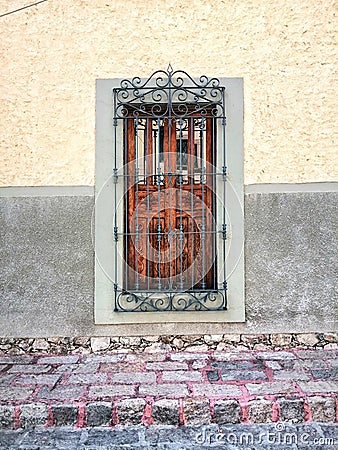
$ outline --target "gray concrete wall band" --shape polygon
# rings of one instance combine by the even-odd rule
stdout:
[[[337,260],[337,183],[318,183],[298,190],[284,191],[272,185],[259,191],[257,187],[246,187],[245,206],[245,239],[246,323],[188,323],[145,324],[135,325],[94,325],[94,255],[91,231],[94,202],[92,187],[51,188],[0,188],[1,234],[1,249],[0,337],[92,336],[182,334],[261,333],[303,333],[334,331],[338,329],[337,298],[335,271]]]

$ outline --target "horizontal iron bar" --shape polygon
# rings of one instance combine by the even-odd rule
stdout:
[[[203,89],[210,90],[224,90],[225,88],[224,86],[220,86],[204,85],[205,84],[197,85],[190,84],[186,85],[180,85],[176,86],[175,84],[170,84],[162,86],[156,85],[153,80],[153,84],[145,84],[138,86],[132,85],[124,87],[121,86],[113,88],[113,91],[135,91],[136,88],[143,89],[147,89],[164,90],[199,90]]]
[[[215,294],[223,292],[225,289],[209,289],[187,290],[173,290],[175,289],[167,290],[159,290],[149,289],[151,290],[145,289],[144,290],[138,289],[131,289],[125,290],[117,288],[117,292],[121,292],[126,295],[129,293],[139,293],[143,294],[152,295],[163,293],[169,293],[174,295],[177,294],[192,294],[197,295],[201,293],[201,294],[208,293],[212,294],[213,293]]]
[[[130,178],[135,178],[136,176],[141,177],[153,177],[158,178],[160,175],[161,177],[168,176],[177,177],[181,176],[186,177],[186,176],[191,177],[195,176],[196,177],[202,175],[202,172],[194,171],[196,172],[184,172],[180,173],[176,172],[161,172],[161,174],[155,173],[150,173],[126,174],[119,175],[119,177],[125,178],[132,177]],[[224,176],[224,172],[203,172],[203,176],[212,175],[220,175]],[[122,169],[118,169],[118,171],[123,169],[121,168]]]
[[[137,119],[135,118],[144,119],[155,119],[153,120],[161,119],[165,119],[169,118],[168,114],[159,114],[158,116],[147,114],[147,112],[144,112],[144,115],[136,115],[132,114],[132,110],[128,115],[124,116],[114,116],[113,119],[115,121],[119,120],[132,119]],[[203,118],[204,119],[211,119],[220,120],[218,119],[226,120],[226,116],[214,116],[211,114],[201,114],[197,116],[193,116],[191,112],[191,115],[181,116],[180,115],[170,116],[171,121],[172,120],[181,119],[183,119],[181,120],[194,118],[197,119]],[[123,107],[124,102],[119,104]],[[154,105],[159,104],[161,104],[161,103],[154,103]],[[164,105],[168,104],[166,103],[162,103]],[[128,103],[124,104],[128,106]],[[117,126],[117,122],[116,125],[114,126]]]
[[[142,236],[158,236],[159,233],[162,235],[170,235],[170,231],[160,231],[160,232],[147,232],[149,233],[135,232],[117,233],[117,235],[122,236],[137,236],[135,235]],[[213,231],[203,231],[203,235],[204,234],[215,235],[219,233],[223,233],[223,230],[217,230]],[[201,235],[202,231],[193,232],[189,231],[184,231],[183,229],[183,233],[186,235]],[[179,230],[177,229],[178,230],[177,234],[179,234]]]

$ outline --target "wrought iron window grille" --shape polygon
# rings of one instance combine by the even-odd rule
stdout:
[[[157,70],[145,81],[138,77],[122,80],[119,87],[113,89],[114,165],[113,169],[115,212],[113,225],[115,269],[115,312],[213,311],[227,310],[226,284],[226,213],[225,209],[226,187],[226,133],[225,86],[220,86],[219,79],[202,76],[197,80],[184,71],[174,71],[170,65],[166,71]],[[122,229],[118,227],[118,206],[121,201],[120,192],[123,192],[124,217]],[[117,267],[121,251],[123,247],[123,281],[118,279]],[[116,129],[123,126],[123,149],[118,141]],[[216,151],[222,154],[222,167],[217,167]],[[117,156],[122,151],[124,156],[123,167],[119,165]],[[221,224],[216,218],[222,217]]]

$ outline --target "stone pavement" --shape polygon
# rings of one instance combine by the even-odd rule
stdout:
[[[305,424],[286,424],[278,422],[274,424],[245,424],[229,425],[179,426],[153,425],[149,427],[137,426],[108,428],[108,427],[81,428],[77,429],[65,426],[45,428],[6,430],[0,433],[0,450],[16,449],[35,450],[41,449],[88,450],[110,449],[115,450],[129,449],[148,450],[202,450],[206,449],[221,450],[284,450],[296,449],[307,450],[338,450],[338,438],[337,427],[332,424],[309,422]]]
[[[338,350],[293,350],[278,351],[256,351],[244,350],[193,352],[122,353],[55,356],[38,354],[0,357],[0,428],[8,430],[70,426],[75,428],[98,427],[167,425],[180,426],[243,424],[256,424],[286,422],[291,424],[312,422],[333,424],[338,422]]]

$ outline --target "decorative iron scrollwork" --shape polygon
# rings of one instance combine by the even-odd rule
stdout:
[[[170,64],[167,71],[161,70],[157,70],[148,78],[144,81],[139,77],[135,77],[130,80],[126,79],[122,80],[119,88],[114,88],[115,118],[128,118],[140,116],[157,118],[166,117],[188,117],[196,114],[206,117],[212,117],[225,118],[224,101],[223,102],[225,88],[220,85],[220,81],[216,78],[209,78],[204,75],[200,76],[197,82],[186,72],[181,70],[173,71]]]
[[[119,312],[143,312],[190,311],[217,311],[226,309],[226,303],[225,292],[219,291],[195,292],[148,292],[144,293],[140,292],[118,292],[116,305]]]

